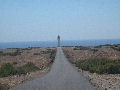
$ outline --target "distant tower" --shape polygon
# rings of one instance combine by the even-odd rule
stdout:
[[[58,47],[60,47],[60,38],[59,34],[57,38],[58,42]]]

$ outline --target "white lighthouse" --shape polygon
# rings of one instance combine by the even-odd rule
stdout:
[[[60,47],[60,38],[59,34],[57,38],[58,42],[58,47]]]

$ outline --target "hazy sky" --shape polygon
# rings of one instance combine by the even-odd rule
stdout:
[[[62,40],[72,40],[99,39],[120,39],[120,0],[0,0],[0,42],[6,42],[27,41],[46,41],[50,40],[51,41],[56,40],[57,35],[60,34]]]

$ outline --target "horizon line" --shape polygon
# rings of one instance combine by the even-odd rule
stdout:
[[[57,42],[57,40],[48,40],[42,41],[38,40],[40,41],[11,41],[5,42],[7,41],[3,42],[0,42],[1,43],[15,43],[28,42]],[[91,40],[119,40],[120,38],[114,38],[112,39],[85,39],[73,40],[60,40],[63,41],[83,41],[86,40],[84,41]]]

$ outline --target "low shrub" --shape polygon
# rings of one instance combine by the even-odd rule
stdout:
[[[14,68],[12,64],[8,63],[4,64],[3,64],[0,69],[0,77],[5,77],[11,75],[12,75],[12,73],[14,70]]]
[[[73,49],[76,50],[89,50],[90,48],[89,47],[77,46]]]
[[[35,53],[32,55],[41,55],[41,53]]]
[[[115,50],[120,51],[120,46],[119,48],[116,44],[115,46],[111,46],[111,48]]]
[[[101,48],[103,46],[101,45],[97,46],[94,47],[96,48]]]
[[[94,52],[92,53],[95,53],[99,50],[97,49],[92,49],[90,50]]]
[[[50,49],[47,49],[47,51],[42,51],[41,54],[48,54],[52,52],[54,50]]]
[[[102,58],[104,59],[91,59],[87,60],[77,61],[76,64],[77,67],[82,69],[83,70],[90,71],[91,73],[106,74],[119,74],[120,72],[120,60],[113,60]]]
[[[17,63],[18,62],[13,62],[13,65],[16,65]]]
[[[28,63],[22,66],[21,69],[25,70],[26,73],[33,71],[39,70],[40,69],[31,62],[28,62]]]
[[[50,54],[50,58],[52,59],[52,62],[55,58],[56,53],[56,49],[52,50],[53,49],[47,49],[47,51],[42,51],[41,55],[42,54]]]
[[[9,63],[3,64],[0,69],[0,77],[6,77],[12,75],[17,75],[26,74],[33,71],[39,70],[39,68],[32,63],[30,62],[28,62],[28,63],[22,66],[18,67],[13,67],[13,65]]]
[[[16,67],[18,68],[15,68],[12,74],[15,75],[19,75],[28,73],[21,67]]]
[[[52,50],[50,53],[50,57],[53,61],[55,58],[56,54],[56,50]]]
[[[120,73],[120,64],[110,64],[109,66],[108,64],[107,70],[108,74],[116,74]]]
[[[0,54],[4,53],[2,52],[4,51],[0,51]]]
[[[18,49],[14,52],[8,52],[6,53],[2,52],[1,51],[0,56],[14,56],[21,55],[21,51]]]

